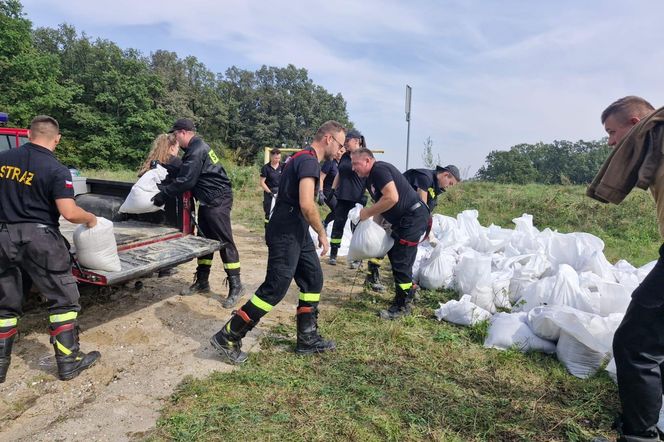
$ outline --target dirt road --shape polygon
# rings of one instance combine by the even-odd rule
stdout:
[[[203,377],[214,371],[225,371],[234,369],[220,360],[208,341],[229,316],[230,310],[221,307],[220,300],[228,291],[223,285],[224,275],[218,253],[215,258],[211,283],[215,295],[182,297],[178,293],[192,278],[196,263],[192,262],[178,267],[178,273],[168,278],[143,279],[144,288],[136,291],[132,285],[112,290],[110,294],[86,294],[82,296],[83,312],[80,318],[82,351],[97,349],[103,356],[96,365],[70,382],[57,381],[52,348],[48,341],[46,313],[43,308],[32,308],[20,322],[21,337],[14,346],[12,362],[6,382],[0,385],[0,441],[39,441],[104,440],[121,441],[139,437],[154,427],[163,403],[186,376]],[[249,298],[264,278],[267,252],[261,233],[253,233],[240,226],[234,226],[236,239],[241,253],[242,279],[248,289],[239,305]],[[294,312],[297,301],[297,287],[293,284],[286,299],[272,311],[244,341],[245,350],[258,351],[257,337],[276,322],[292,324],[294,333]],[[326,279],[323,296],[332,303],[348,295],[356,273],[341,266],[333,267],[323,263]]]

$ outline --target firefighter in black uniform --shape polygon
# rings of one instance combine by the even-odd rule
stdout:
[[[330,251],[329,264],[336,265],[338,251],[341,245],[344,229],[348,216],[349,211],[358,203],[365,205],[367,201],[365,194],[365,179],[360,177],[353,171],[351,163],[351,153],[361,147],[366,147],[364,138],[359,131],[352,129],[347,132],[344,148],[346,152],[342,155],[338,165],[338,173],[332,185],[332,194],[336,197],[337,201],[333,218],[334,221],[332,229],[330,243],[331,249]],[[359,262],[351,263],[352,268],[359,266]]]
[[[402,174],[391,164],[381,161],[376,161],[371,151],[366,148],[361,148],[352,153],[352,166],[358,176],[367,178],[366,185],[374,204],[370,207],[361,209],[360,221],[373,217],[375,222],[380,222],[381,217],[392,225],[392,235],[396,241],[388,253],[395,282],[395,295],[391,307],[378,313],[382,319],[395,319],[410,313],[415,291],[412,279],[412,268],[417,252],[417,245],[427,235],[430,224],[430,216],[428,208]]]
[[[335,342],[324,340],[317,332],[318,305],[323,284],[323,274],[314,244],[309,233],[309,225],[316,231],[323,257],[330,247],[315,202],[320,172],[320,161],[330,159],[344,145],[339,141],[344,139],[345,129],[336,121],[328,121],[317,130],[311,146],[293,155],[284,168],[279,188],[279,196],[266,230],[266,241],[268,248],[268,258],[266,278],[250,300],[234,313],[228,322],[211,339],[211,344],[231,363],[238,364],[247,360],[247,354],[241,351],[241,340],[259,321],[268,312],[283,299],[293,278],[300,290],[297,312],[297,338],[296,353],[301,354],[318,353],[335,349]]]
[[[16,149],[11,149],[0,153],[0,383],[4,382],[9,367],[13,342],[17,333],[17,323],[22,314],[22,272],[28,273],[35,285],[48,301],[49,321],[49,331],[54,348],[59,378],[64,381],[74,378],[83,370],[93,365],[100,358],[100,352],[94,351],[87,354],[80,352],[77,319],[80,309],[77,283],[71,272],[72,262],[68,245],[59,230],[59,219],[60,215],[70,222],[93,227],[97,222],[96,216],[78,207],[75,203],[71,172],[57,160],[53,153],[60,139],[58,122],[51,117],[42,115],[34,118],[30,124],[29,142]]]
[[[272,200],[277,196],[280,179],[284,164],[281,161],[281,153],[279,149],[275,148],[270,151],[270,162],[265,164],[260,171],[260,185],[264,193],[263,204],[263,208],[265,215],[264,220],[264,224],[266,228],[269,221]]]
[[[324,162],[321,167],[320,182],[319,184],[320,188],[318,192],[318,204],[321,205],[325,204],[329,207],[330,211],[323,222],[325,228],[327,229],[327,225],[333,220],[335,207],[336,209],[337,200],[332,189],[333,182],[338,174],[338,166],[340,158],[345,153],[345,148],[341,148],[337,153],[333,159]]]
[[[458,168],[452,164],[445,167],[437,166],[435,170],[429,169],[408,169],[403,175],[417,193],[421,201],[425,201],[432,215],[437,203],[437,197],[448,188],[461,182],[460,174]],[[367,275],[365,281],[365,285],[377,291],[383,291],[384,287],[380,282],[379,270],[382,262],[382,258],[373,258],[368,261]]]
[[[244,291],[240,276],[240,263],[239,254],[233,238],[230,215],[233,199],[231,182],[214,151],[200,138],[196,136],[194,123],[187,119],[178,119],[168,133],[174,133],[179,146],[185,151],[177,177],[167,185],[160,187],[160,191],[153,199],[154,204],[158,206],[164,205],[166,197],[175,197],[190,189],[199,203],[198,224],[200,236],[221,241],[220,255],[226,272],[229,289],[228,297],[223,303],[224,308],[231,308],[237,303]],[[194,283],[182,291],[181,295],[190,295],[196,293],[206,293],[210,291],[209,276],[213,258],[213,253],[199,258]]]

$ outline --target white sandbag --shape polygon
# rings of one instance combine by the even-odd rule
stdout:
[[[493,292],[491,276],[491,257],[479,253],[472,250],[468,250],[461,254],[459,262],[455,269],[455,277],[457,289],[460,293],[470,294],[472,302],[484,309],[492,313],[496,311],[493,299],[494,295]]]
[[[452,247],[456,249],[467,244],[469,242],[469,238],[465,232],[458,228],[458,224],[457,219],[438,214],[434,214],[432,218],[432,226],[430,234],[430,238],[433,238],[438,244],[442,244],[445,247]]]
[[[168,174],[167,170],[162,165],[157,165],[157,167],[149,170],[144,173],[132,187],[129,194],[119,209],[120,213],[138,214],[155,212],[160,210],[164,210],[164,206],[158,207],[153,204],[152,199],[159,191],[157,186]]]
[[[394,244],[394,239],[380,225],[373,221],[373,217],[363,221],[360,221],[352,235],[348,253],[349,260],[358,260],[372,258],[380,258],[384,257]]]
[[[596,351],[585,345],[568,332],[561,330],[560,336],[556,348],[556,354],[558,359],[567,369],[570,374],[579,378],[584,379],[594,374],[600,367],[606,357],[605,353]]]
[[[607,316],[613,313],[625,313],[629,304],[631,301],[631,294],[636,289],[637,285],[630,286],[625,284],[619,284],[611,282],[602,281],[598,283],[598,288],[600,299],[600,310],[599,314],[602,316]]]
[[[534,334],[544,339],[556,342],[560,335],[561,325],[576,321],[582,321],[590,317],[569,306],[538,306],[529,311],[527,317],[527,322]]]
[[[582,311],[594,313],[599,313],[600,309],[600,303],[599,296],[580,286],[578,275],[574,269],[566,264],[560,264],[557,275],[544,278],[530,285],[524,290],[523,295],[518,302],[518,310],[526,312],[539,305],[565,305],[570,306]]]
[[[417,248],[416,257],[412,268],[413,280],[419,282],[419,276],[422,263],[426,262],[426,261],[434,249],[434,247],[428,240],[422,242]]]
[[[510,301],[509,292],[511,281],[513,274],[513,270],[502,270],[504,271],[492,272],[491,274],[493,297],[493,302],[496,308],[511,309],[512,305]]]
[[[615,360],[615,358],[612,358],[605,368],[610,378],[617,384],[617,368]],[[660,413],[660,422],[661,420],[661,411]],[[659,423],[658,426],[659,428]]]
[[[485,348],[507,349],[517,347],[521,352],[534,351],[538,351],[546,353],[554,353],[556,350],[556,345],[552,342],[537,337],[530,329],[525,321],[527,315],[524,313],[498,313],[491,318],[487,337],[484,343]]]
[[[612,272],[614,276],[616,281],[621,284],[634,285],[638,285],[641,281],[639,280],[638,271],[632,264],[625,260],[619,260],[612,268]]]
[[[471,297],[468,295],[464,295],[458,300],[451,300],[444,304],[441,303],[439,309],[435,310],[435,315],[439,321],[444,320],[455,324],[467,326],[474,325],[480,322],[491,318],[491,313],[470,302]]]
[[[433,250],[427,259],[421,265],[418,276],[419,285],[427,289],[432,289],[449,288],[453,282],[454,269],[457,263],[456,256],[453,250],[445,249],[442,244],[438,244]]]
[[[78,225],[74,231],[73,238],[76,250],[76,256],[80,265],[88,269],[114,272],[121,271],[121,263],[118,255],[116,242],[114,234],[113,223],[109,220],[102,217],[97,217],[97,223],[93,228],[88,228],[84,225]]]
[[[616,280],[614,273],[614,266],[609,263],[602,251],[594,251],[579,269],[579,272],[589,271],[594,273],[603,279],[610,282],[615,282]]]

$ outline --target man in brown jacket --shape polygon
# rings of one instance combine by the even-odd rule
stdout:
[[[662,404],[662,368],[664,363],[664,244],[659,251],[660,256],[654,268],[632,294],[632,300],[621,323],[614,336],[613,349],[617,367],[619,394],[622,405],[622,415],[619,441],[633,442],[660,441],[656,426]],[[662,130],[663,123],[657,122],[648,129],[648,136],[643,135],[645,120],[652,121],[658,112],[645,100],[639,97],[629,96],[616,101],[602,113],[602,122],[609,136],[609,145],[616,146],[616,151],[630,143],[635,144],[635,152],[651,150],[660,152],[664,145],[657,133]],[[659,160],[659,165],[653,164],[656,169],[650,188],[656,201],[660,231],[664,235],[664,161]],[[623,174],[633,174],[638,172],[637,168],[629,168],[626,161]]]

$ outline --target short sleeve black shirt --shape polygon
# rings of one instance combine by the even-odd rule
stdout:
[[[321,167],[321,172],[326,174],[325,178],[323,182],[323,190],[327,191],[330,190],[334,180],[338,173],[338,162],[333,159],[331,160],[325,161]]]
[[[415,191],[405,178],[396,167],[389,163],[381,161],[376,161],[370,172],[366,182],[367,188],[374,202],[378,201],[383,196],[381,191],[389,182],[394,182],[399,196],[397,204],[381,215],[388,221],[393,224],[397,224],[402,216],[408,212],[411,207],[417,203],[419,199]]]
[[[74,192],[71,174],[68,168],[59,162],[50,150],[32,143],[27,143],[16,149],[11,149],[0,153],[0,222],[7,223],[38,223],[54,226],[58,226],[59,213],[55,201],[62,198],[74,198]]]
[[[439,187],[435,170],[427,169],[408,169],[403,175],[416,191],[419,189],[427,192],[427,205],[432,212],[437,204],[437,198],[444,190]]]
[[[345,152],[341,158],[338,165],[339,182],[336,191],[336,196],[338,200],[343,200],[355,202],[360,202],[364,193],[366,184],[366,178],[359,177],[352,169],[352,164],[350,152]]]
[[[279,186],[284,164],[280,162],[277,168],[272,167],[270,163],[266,163],[261,169],[260,176],[265,178],[265,185],[271,189],[280,187]]]
[[[309,177],[315,178],[315,187],[317,191],[320,175],[320,165],[315,151],[311,148],[307,148],[293,155],[290,160],[284,166],[280,181],[277,202],[284,202],[299,209],[299,185],[301,179]]]

